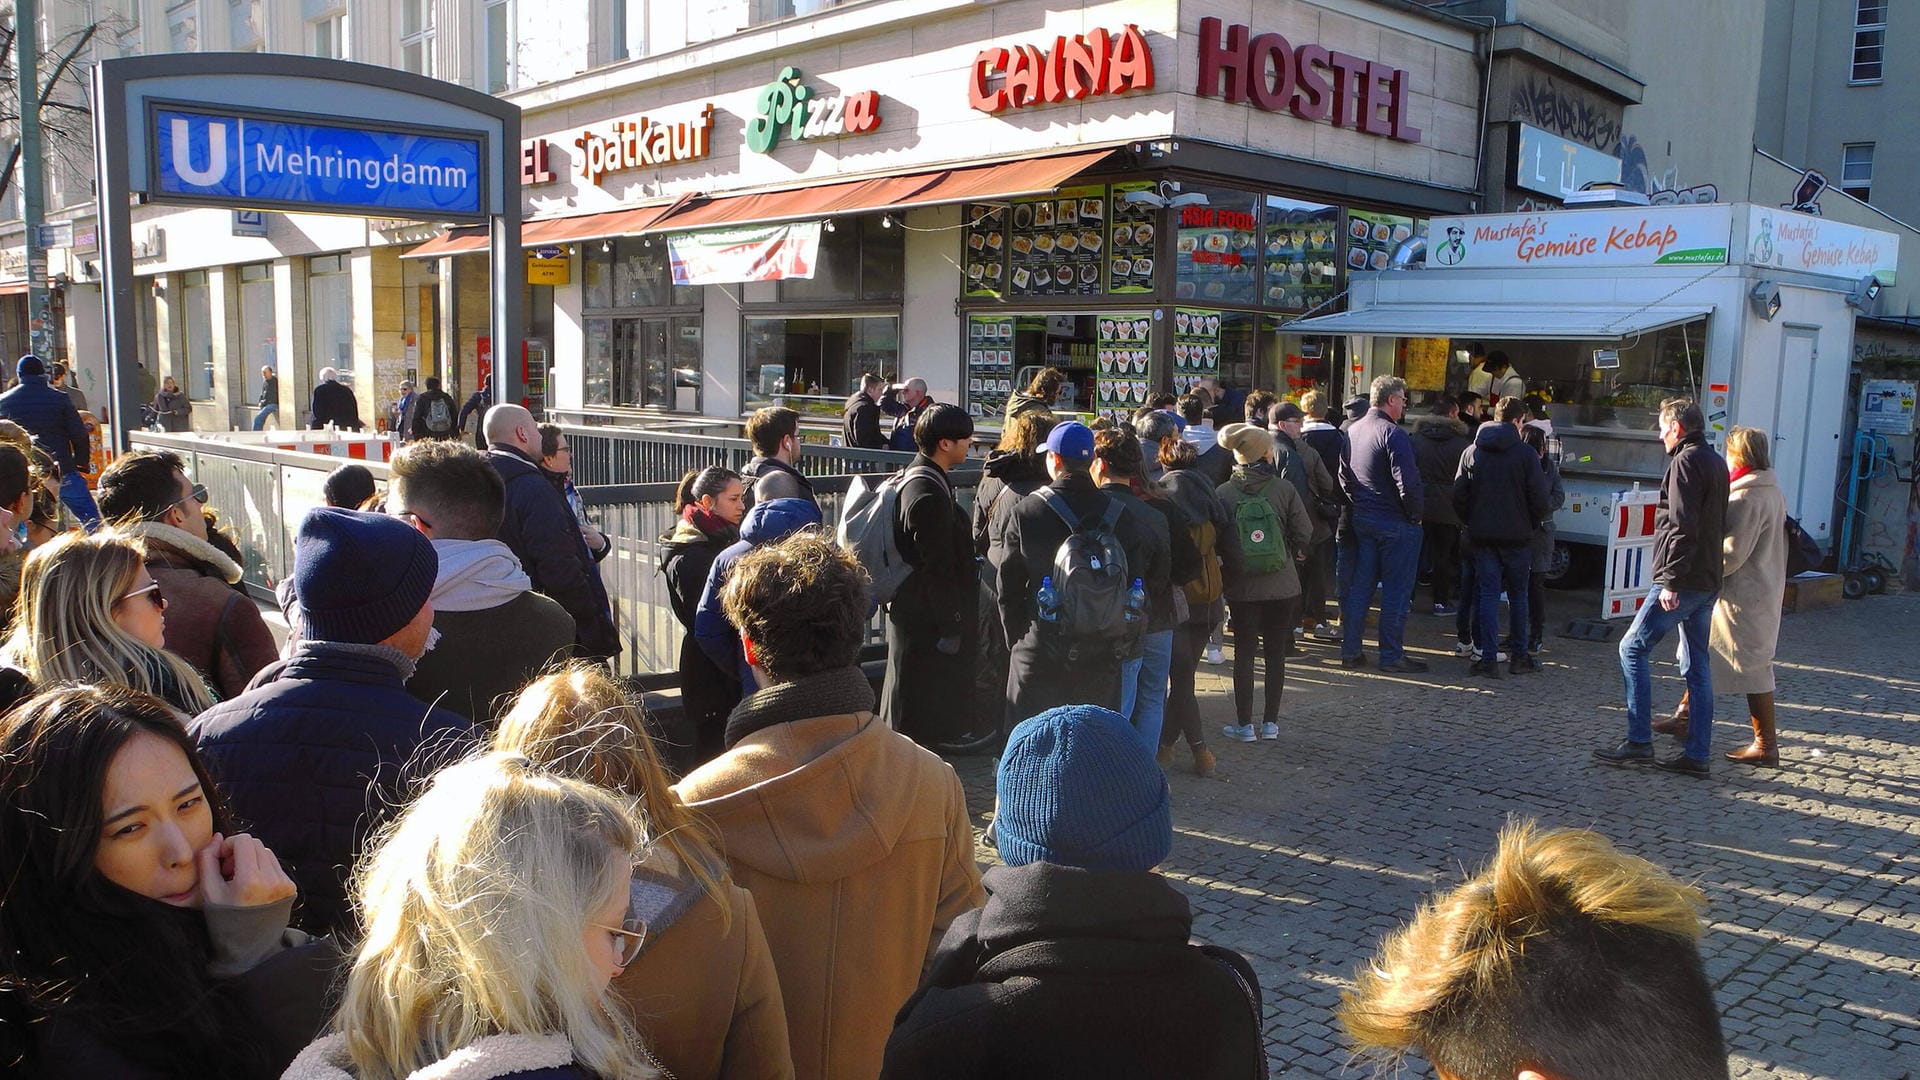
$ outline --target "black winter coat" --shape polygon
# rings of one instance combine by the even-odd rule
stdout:
[[[995,564],[1003,554],[999,547],[1005,524],[1013,508],[1023,496],[1048,484],[1050,479],[1043,460],[1037,456],[1009,450],[994,450],[985,461],[982,477],[975,490],[972,514],[972,532],[975,553]]]
[[[1204,520],[1213,522],[1215,536],[1214,557],[1220,560],[1223,585],[1230,588],[1240,580],[1244,567],[1244,557],[1232,511],[1217,495],[1217,486],[1197,469],[1168,470],[1163,476],[1160,484],[1169,498],[1181,511],[1192,525]],[[1210,612],[1193,611],[1188,622],[1211,621]]]
[[[1474,442],[1461,457],[1451,498],[1453,509],[1463,522],[1473,544],[1505,547],[1530,546],[1539,524],[1551,516],[1548,486],[1538,453],[1524,443],[1512,422],[1490,421],[1479,426]]]
[[[330,420],[341,430],[361,431],[363,427],[358,411],[357,399],[350,388],[336,381],[323,381],[314,387],[311,397],[310,408],[312,427],[322,430]]]
[[[1723,582],[1723,549],[1730,484],[1728,468],[1723,458],[1705,442],[1703,434],[1691,433],[1672,452],[1661,482],[1660,499],[1656,516],[1651,580],[1666,588],[1676,591],[1718,592]]]
[[[409,407],[407,423],[407,435],[413,439],[441,438],[446,439],[458,438],[460,432],[457,420],[458,406],[450,394],[439,390],[426,390],[415,396]],[[446,407],[449,427],[443,432],[435,433],[429,427],[428,420],[432,402],[443,401]]]
[[[1462,520],[1453,505],[1452,496],[1454,481],[1463,454],[1473,441],[1466,424],[1454,418],[1430,415],[1417,418],[1413,423],[1413,440],[1417,468],[1426,491],[1425,518],[1429,524],[1460,526]]]
[[[372,647],[303,640],[290,658],[261,670],[245,694],[204,711],[189,727],[204,761],[238,821],[276,853],[299,888],[302,905],[294,925],[313,933],[353,930],[345,883],[372,829],[394,808],[404,806],[418,781],[471,746],[475,729],[458,714],[424,704],[407,692],[397,663]]]
[[[51,386],[46,375],[26,375],[16,387],[0,395],[0,419],[11,420],[27,430],[34,442],[52,456],[63,472],[70,471],[76,463],[87,463],[90,459],[90,441],[79,412],[67,394]]]
[[[598,659],[618,655],[622,644],[613,622],[606,590],[578,524],[565,499],[546,478],[539,466],[512,446],[494,446],[488,451],[489,459],[505,484],[505,513],[497,537],[515,553],[532,580],[533,588],[559,602],[576,621],[576,642],[582,657]]]
[[[1012,1080],[1094,1076],[1107,1080],[1247,1080],[1264,1075],[1259,984],[1250,963],[1230,950],[1189,944],[1192,925],[1188,900],[1158,875],[1148,872],[1093,871],[1036,862],[1023,867],[994,867],[985,872],[986,905],[956,918],[938,948],[921,987],[901,1009],[885,1051],[881,1080]]]
[[[1164,497],[1148,499],[1135,497],[1126,484],[1109,484],[1101,489],[1138,503],[1140,510],[1156,512],[1165,520],[1169,554],[1168,571],[1165,579],[1142,578],[1149,598],[1147,633],[1155,633],[1172,629],[1179,624],[1173,598],[1173,590],[1200,576],[1200,556],[1191,534],[1189,520],[1176,504]]]
[[[661,538],[662,572],[666,580],[670,607],[684,631],[679,652],[682,723],[669,732],[669,754],[681,775],[721,752],[726,718],[742,697],[742,688],[734,673],[721,670],[700,646],[693,632],[695,612],[716,556],[738,539],[738,531],[731,527],[708,533],[683,518],[672,532]]]
[[[844,446],[867,449],[886,449],[888,444],[887,437],[881,428],[881,411],[879,405],[863,392],[856,392],[847,400],[843,413],[843,427],[842,438]]]
[[[932,469],[941,479],[920,471],[911,473],[900,489],[894,535],[903,557],[912,570],[900,586],[887,611],[888,655],[878,714],[889,726],[927,746],[961,734],[973,720],[974,663],[977,651],[979,576],[967,517],[956,502],[940,467],[923,453],[915,456],[909,470]],[[938,642],[951,638],[955,652],[939,652]]]

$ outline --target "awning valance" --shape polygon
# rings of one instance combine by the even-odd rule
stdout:
[[[637,235],[646,231],[660,218],[681,204],[682,200],[604,212],[527,220],[521,225],[522,248],[534,248],[611,237]],[[490,245],[486,227],[470,226],[450,229],[444,234],[417,246],[400,257],[408,259],[437,258],[442,256],[485,252]]]
[[[677,232],[967,202],[1005,199],[1054,191],[1066,181],[1105,160],[1113,150],[1100,150],[985,165],[950,168],[817,184],[772,191],[717,196],[691,201],[654,224],[650,232]]]
[[[1292,334],[1365,335],[1420,337],[1469,337],[1480,339],[1581,340],[1616,340],[1689,322],[1711,314],[1711,306],[1655,306],[1638,309],[1579,307],[1551,304],[1521,306],[1458,303],[1389,305],[1298,320],[1285,324],[1282,331]]]

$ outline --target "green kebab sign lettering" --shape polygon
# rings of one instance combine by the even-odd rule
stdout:
[[[762,89],[757,100],[757,114],[746,123],[746,142],[749,149],[759,153],[771,153],[783,133],[789,139],[796,141],[867,133],[880,128],[879,97],[876,91],[865,91],[832,98],[816,98],[795,67],[784,67],[775,80]]]

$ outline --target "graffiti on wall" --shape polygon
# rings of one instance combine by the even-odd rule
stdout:
[[[1615,152],[1622,160],[1622,180],[1625,187],[1648,196],[1652,205],[1712,204],[1719,200],[1718,187],[1712,182],[1682,187],[1678,165],[1673,165],[1658,174],[1654,172],[1646,149],[1636,136],[1630,134],[1622,138]]]
[[[1599,149],[1614,145],[1622,137],[1618,108],[1547,76],[1530,74],[1514,91],[1512,101],[1513,118]]]

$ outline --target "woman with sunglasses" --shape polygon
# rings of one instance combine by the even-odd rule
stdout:
[[[136,1080],[189,1076],[241,1080],[276,1077],[325,1020],[325,997],[341,958],[329,939],[310,940],[286,927],[296,889],[273,854],[256,839],[232,831],[219,796],[175,712],[159,700],[118,686],[60,688],[37,696],[0,718],[0,1075]]]
[[[539,771],[525,757],[493,752],[447,768],[383,834],[356,871],[355,896],[364,934],[329,1035],[305,1049],[285,1074],[287,1080],[401,1080],[410,1076],[537,1077],[543,1080],[623,1080],[657,1075],[609,983],[640,951],[646,932],[629,914],[633,866],[649,843],[621,799],[593,785]]]
[[[711,828],[681,803],[647,733],[647,717],[602,666],[577,663],[526,685],[501,720],[494,749],[524,755],[544,767],[594,784],[634,802],[655,842],[647,860],[634,868],[634,914],[645,922],[649,936],[641,954],[613,982],[614,993],[627,1003],[656,1061],[678,1080],[781,1080],[794,1074],[782,993],[752,895],[730,880]]]
[[[190,717],[208,708],[215,698],[198,671],[164,647],[166,601],[145,566],[144,551],[134,540],[111,530],[92,534],[69,532],[34,550],[25,563],[12,628],[0,655],[7,668],[0,695],[11,689],[17,700],[29,686],[45,689],[62,684],[93,685],[113,682],[154,696]]]

